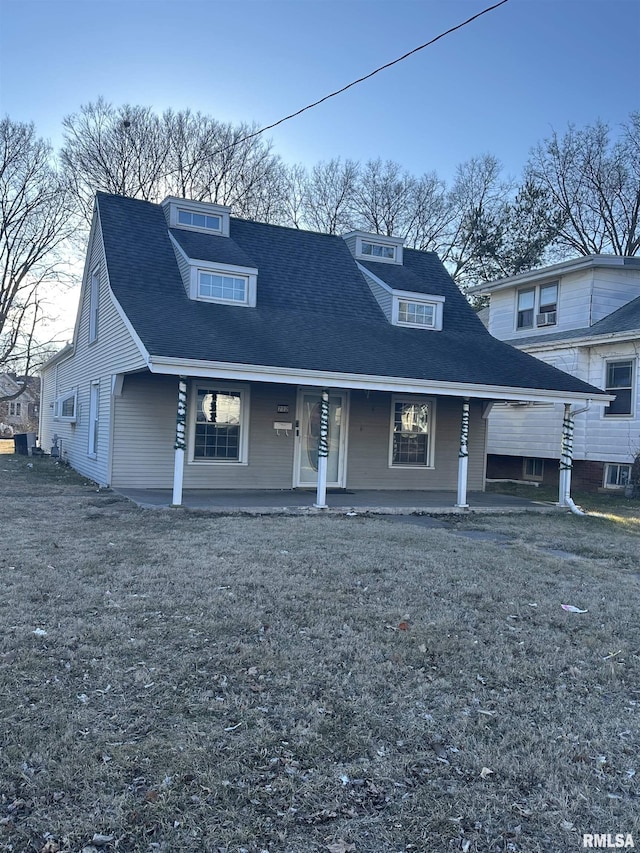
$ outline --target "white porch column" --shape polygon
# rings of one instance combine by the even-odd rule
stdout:
[[[467,497],[468,467],[468,446],[469,424],[469,415],[470,411],[469,398],[464,398],[462,410],[459,456],[457,491],[457,500],[455,506],[461,508],[468,508]]]
[[[178,386],[178,395],[176,425],[176,431],[174,447],[174,469],[173,486],[172,505],[177,506],[182,504],[183,477],[184,467],[184,455],[186,444],[185,430],[186,424],[187,384],[186,377],[180,375]]]
[[[329,393],[325,388],[321,393],[320,416],[320,430],[318,448],[318,466],[317,489],[316,501],[314,505],[317,508],[326,508],[326,492],[328,445],[329,405]]]
[[[573,460],[573,445],[574,419],[571,409],[571,404],[565,402],[562,430],[562,436],[559,478],[559,506],[569,506],[570,495],[571,491],[571,479]]]

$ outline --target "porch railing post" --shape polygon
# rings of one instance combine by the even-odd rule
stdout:
[[[328,443],[329,411],[329,394],[326,389],[321,392],[320,417],[320,427],[318,449],[318,468],[316,501],[314,505],[317,508],[326,508],[327,459],[329,450]]]
[[[459,456],[457,488],[457,500],[455,506],[461,508],[468,508],[467,497],[468,467],[468,447],[469,425],[469,415],[470,411],[469,398],[464,398],[462,410]]]
[[[186,444],[186,417],[187,395],[187,382],[186,377],[180,375],[178,386],[178,395],[175,438],[174,449],[174,469],[172,503],[175,506],[180,506],[182,502],[183,481],[184,467],[184,455]]]

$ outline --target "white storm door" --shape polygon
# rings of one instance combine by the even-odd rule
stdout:
[[[311,487],[317,485],[318,457],[318,447],[320,424],[321,393],[317,391],[305,391],[301,390],[298,395],[294,485]],[[327,462],[327,486],[343,488],[345,481],[347,393],[329,393],[329,452]]]

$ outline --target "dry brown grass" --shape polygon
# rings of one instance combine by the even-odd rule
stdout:
[[[46,460],[4,457],[0,463],[2,637],[0,647],[0,850],[10,853],[79,853],[95,839],[104,853],[240,853],[304,853],[331,849],[367,853],[466,851],[556,852],[582,849],[582,833],[640,833],[638,786],[640,683],[637,607],[640,579],[638,526],[603,517],[545,516],[459,517],[442,530],[378,518],[316,517],[267,518],[217,517],[182,511],[143,511]],[[472,530],[503,533],[499,542],[466,538]],[[569,559],[540,549],[540,543],[579,555]],[[563,602],[588,610],[584,615],[562,611]]]

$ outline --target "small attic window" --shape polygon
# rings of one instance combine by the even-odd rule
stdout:
[[[402,265],[403,261],[403,250],[404,238],[359,231],[353,231],[342,235],[355,259]]]
[[[212,231],[220,233],[222,230],[222,221],[220,216],[211,215],[207,215],[183,209],[178,209],[178,224]]]
[[[208,202],[201,202],[168,196],[162,203],[162,207],[168,227],[187,229],[224,237],[228,237],[230,229],[230,207]]]
[[[362,240],[361,251],[362,255],[391,260],[395,260],[396,254],[396,247],[394,246],[371,242]]]

